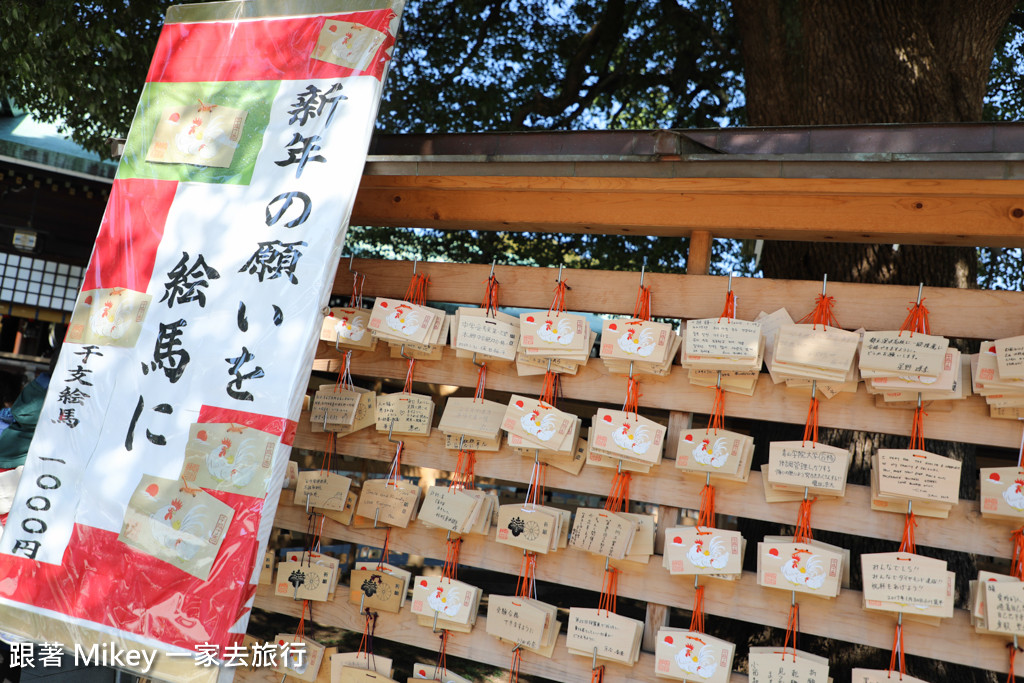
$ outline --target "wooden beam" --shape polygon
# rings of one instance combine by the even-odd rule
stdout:
[[[1020,446],[1021,428],[1017,421],[990,418],[988,406],[980,396],[953,401],[949,412],[925,422],[927,438],[1012,448]],[[911,436],[912,413],[906,410],[875,407],[875,398],[860,387],[857,393],[842,393],[820,404],[819,426]],[[768,374],[762,372],[753,396],[728,394],[727,411],[728,416],[803,425],[806,421],[807,395],[789,389],[783,384],[773,384]],[[642,407],[682,410],[706,415],[711,413],[714,392],[691,384],[685,373],[676,371],[667,377],[644,376],[640,401]],[[559,388],[566,398],[613,404],[622,400],[623,379],[610,374],[600,360],[592,359],[574,375],[563,377]],[[469,359],[458,359],[452,349],[445,348],[440,362],[416,364],[416,381],[468,387],[475,386],[478,371]],[[356,375],[404,380],[408,369],[406,360],[389,358],[387,345],[381,345],[375,352],[354,352],[352,371]],[[542,376],[519,376],[511,364],[488,364],[488,388],[538,396],[542,387]],[[315,370],[338,373],[342,356],[331,344],[320,342],[314,366]]]
[[[1018,292],[928,287],[923,289],[933,334],[989,340],[1020,335],[1024,294]],[[835,314],[845,329],[898,330],[906,315],[908,305],[916,299],[918,287],[834,282],[830,279],[827,292],[836,298]],[[727,277],[648,273],[644,283],[652,288],[652,316],[668,318],[713,318],[721,314],[727,290]],[[631,315],[635,302],[639,274],[631,272],[578,269],[564,269],[563,276],[572,288],[565,298],[568,310]],[[760,311],[771,312],[785,306],[795,319],[810,312],[821,289],[821,281],[785,280],[734,277],[733,288],[738,301],[737,318],[752,320]],[[491,266],[420,261],[418,271],[430,275],[427,300],[479,305]],[[501,284],[501,305],[546,310],[550,304],[557,269],[498,265],[494,271]],[[355,259],[353,269],[366,274],[365,295],[404,298],[412,272],[413,262]],[[344,260],[332,292],[346,296],[351,293],[352,280]]]
[[[696,230],[691,233],[687,256],[687,274],[692,275],[707,275],[711,258],[712,236],[710,232],[702,230]]]
[[[895,615],[863,610],[863,593],[846,589],[835,600],[800,596],[800,632],[889,650]],[[941,628],[908,623],[904,632],[927,630],[927,635],[906,638],[906,653],[999,672],[1009,670],[1004,638],[981,638],[975,633],[967,610],[955,609],[953,619],[943,620]],[[745,572],[739,581],[715,581],[713,587],[705,592],[704,604],[706,613],[786,629],[791,592],[758,586],[753,572]],[[622,573],[618,580],[618,596],[688,609],[693,605],[694,591],[692,579],[671,575],[662,568],[660,558],[654,555],[646,567]],[[604,560],[598,556],[569,548],[540,556],[536,565],[538,581],[566,584],[597,592],[602,589]],[[522,552],[516,548],[495,543],[492,537],[464,536],[460,552],[460,563],[517,576],[521,566]],[[408,528],[391,530],[390,545],[393,552],[405,552],[443,560],[445,533],[414,523]],[[347,528],[328,519],[323,528],[323,537],[378,547],[383,545],[385,530]],[[308,519],[302,506],[279,506],[275,526],[301,532],[308,528]],[[653,668],[638,665],[631,675],[653,676]],[[341,607],[338,603],[329,603],[320,608],[320,613]],[[576,677],[556,676],[556,680],[580,680]]]
[[[1015,526],[1012,522],[981,518],[977,500],[961,500],[952,508],[948,520],[920,519],[915,532],[918,546],[953,549],[985,556],[1009,558],[1012,547],[1010,535]],[[870,487],[848,484],[844,498],[822,499],[814,503],[813,526],[818,529],[899,542],[903,538],[904,515],[870,510]],[[652,468],[649,474],[633,477],[630,488],[631,500],[675,508],[699,509],[704,476],[684,476],[668,458]],[[763,485],[760,472],[753,471],[747,484],[736,482],[716,482],[716,513],[791,525],[797,517],[799,503],[767,503],[761,493]],[[403,450],[403,464],[451,472],[455,464],[455,453],[444,449],[444,436],[435,431],[430,438],[406,438]],[[499,452],[482,454],[478,471],[482,476],[525,486],[531,480],[532,460],[517,455],[505,444]],[[600,496],[608,494],[611,470],[586,465],[577,476],[549,467],[545,483],[549,488]],[[339,439],[338,451],[347,455],[379,462],[391,462],[395,449],[385,436],[368,429]],[[308,413],[304,413],[294,443],[296,448],[324,450],[325,435],[309,432]]]
[[[686,237],[698,229],[724,238],[981,246],[1024,246],[1024,180],[737,178],[643,178],[483,176],[376,176],[363,176],[351,220],[352,224],[430,228],[643,235]]]
[[[525,653],[521,661],[520,673],[558,681],[584,681],[590,679],[591,659],[568,654],[565,643],[565,635],[560,635],[552,659],[547,659],[537,654]],[[447,645],[446,654],[486,663],[501,668],[510,667],[512,657],[511,648],[503,645],[486,633],[486,617],[481,616],[471,634],[452,633]],[[416,616],[405,610],[398,614],[382,613],[376,624],[374,637],[432,650],[438,648],[438,636],[428,628],[419,626]],[[311,603],[313,614],[312,620],[319,624],[338,627],[361,633],[366,620],[358,615],[358,605],[351,605],[343,598],[327,603]],[[655,676],[654,656],[643,652],[636,665],[632,667],[605,661],[607,678],[618,681],[637,681],[653,683],[664,680]],[[299,618],[303,603],[286,597],[273,596],[272,587],[260,586],[256,592],[255,607]],[[265,668],[252,671],[238,669],[235,679],[245,683],[280,683],[280,674],[274,674]],[[729,683],[748,683],[747,676],[733,672]],[[338,595],[348,595],[339,589]]]

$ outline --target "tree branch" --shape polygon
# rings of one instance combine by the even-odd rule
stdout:
[[[474,37],[467,45],[462,58],[458,64],[452,70],[453,78],[461,74],[466,64],[477,48],[489,33],[493,25],[497,24],[496,15],[502,11],[503,5],[503,0],[491,0],[480,13],[480,17],[489,10],[494,14],[488,14],[488,21],[483,20],[479,21],[479,27]]]
[[[615,47],[622,38],[621,29],[626,12],[626,0],[609,0],[599,19],[582,38],[574,56],[566,67],[566,74],[557,95],[553,97],[544,96],[539,90],[535,92],[529,104],[521,106],[513,113],[512,120],[513,126],[520,127],[529,114],[552,117],[557,116],[571,106],[580,102],[586,95],[578,95],[582,91],[590,89],[583,86],[588,77],[586,68],[591,59],[602,49],[605,53],[605,68]],[[599,80],[605,76],[605,69],[600,69]]]

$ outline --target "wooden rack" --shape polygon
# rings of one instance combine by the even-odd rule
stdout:
[[[703,478],[685,477],[673,464],[679,431],[691,425],[690,415],[710,413],[713,392],[693,386],[678,369],[665,378],[643,376],[640,406],[669,412],[669,439],[664,463],[634,478],[631,500],[659,506],[659,517],[669,527],[682,509],[698,509]],[[934,333],[950,337],[992,339],[1019,334],[1020,293],[928,288],[927,297]],[[634,668],[609,665],[609,680],[654,681],[653,635],[667,620],[668,607],[691,608],[694,595],[693,580],[667,574],[655,556],[646,567],[631,568],[619,578],[619,595],[648,602],[644,654]],[[889,650],[896,616],[862,610],[862,593],[844,588],[838,600],[801,599],[801,632]],[[1001,672],[1009,670],[1005,638],[976,635],[964,609],[938,628],[921,625],[905,642],[909,654]],[[947,520],[925,519],[917,526],[917,544],[1003,558],[1010,557],[1012,523],[981,519],[977,500],[960,500]],[[837,298],[836,314],[845,329],[898,329],[917,287],[829,283],[829,293]],[[704,601],[708,614],[785,629],[790,593],[758,587],[754,574],[746,571],[739,582],[711,582]],[[726,290],[726,279],[697,274],[673,275],[648,274],[645,283],[653,289],[653,316],[688,319],[718,316]],[[1019,422],[991,418],[983,399],[974,395],[925,423],[927,438],[1017,448],[1022,435]],[[813,525],[817,529],[898,541],[903,531],[904,516],[870,510],[868,487],[849,485],[843,499],[815,503]],[[563,276],[573,289],[567,301],[570,310],[629,315],[633,309],[638,273],[567,269]],[[909,436],[912,412],[877,406],[862,388],[857,394],[841,394],[820,404],[820,425]],[[811,309],[821,282],[739,279],[732,281],[739,303],[738,317],[748,319],[784,306],[797,318]],[[763,374],[753,398],[729,394],[726,416],[803,425],[808,397],[775,385]],[[716,483],[717,513],[790,525],[796,519],[798,503],[767,504],[763,499],[760,474],[753,471],[748,484]],[[429,300],[478,306],[490,266],[419,262],[419,271],[430,275]],[[537,579],[600,592],[604,566],[602,558],[567,548],[545,557],[537,565]],[[548,308],[556,274],[552,269],[498,266],[502,306]],[[562,391],[566,398],[603,403],[621,402],[624,378],[609,374],[600,360],[593,360],[575,376],[563,377]],[[462,550],[461,563],[510,575],[509,586],[520,569],[521,552],[478,536],[467,536]],[[367,275],[365,295],[402,298],[414,266],[409,262],[356,260],[352,268]],[[521,672],[563,681],[589,680],[590,659],[569,655],[562,642],[551,659],[529,654],[522,659]],[[444,450],[442,435],[435,431],[429,438],[406,438],[403,462],[445,478],[456,462],[452,451]],[[449,640],[448,653],[507,668],[511,659],[509,649],[498,645],[479,622],[473,633]],[[442,361],[417,363],[416,380],[473,388],[478,370],[447,348]],[[499,453],[479,453],[477,475],[520,485],[528,483],[533,462],[504,447]],[[415,524],[391,532],[392,550],[443,560],[444,533]],[[438,639],[406,611],[380,619],[376,636],[433,650]],[[577,477],[549,467],[547,488],[596,495],[608,494],[612,471],[586,466]],[[406,361],[391,358],[383,344],[374,352],[353,352],[353,375],[401,380],[406,376]],[[373,461],[390,461],[395,447],[370,428],[339,440],[340,453]],[[486,389],[537,395],[543,377],[519,377],[511,364],[491,364]],[[339,590],[336,602],[313,604],[313,619],[320,624],[362,630],[357,611]],[[326,520],[324,538],[380,547],[384,531],[351,528]],[[302,602],[274,596],[268,586],[260,586],[255,604],[262,609],[298,617]],[[302,532],[308,527],[304,510],[282,502],[275,522],[279,528]],[[326,436],[310,432],[308,414],[303,414],[294,447],[322,451]],[[332,344],[320,342],[313,369],[337,372],[341,355]],[[348,295],[351,279],[346,272],[335,282],[335,294]],[[694,234],[691,249],[710,246],[705,234]],[[707,257],[693,252],[690,270],[700,270]],[[272,679],[272,674],[245,672],[242,679]],[[733,673],[732,683],[745,682],[747,677]]]

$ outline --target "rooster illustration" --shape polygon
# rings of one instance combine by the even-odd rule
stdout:
[[[361,340],[365,332],[365,324],[362,318],[357,317],[351,318],[347,316],[343,316],[335,325],[335,332],[337,337],[357,342]]]
[[[728,562],[729,553],[720,537],[714,535],[707,544],[699,535],[687,553],[687,557],[693,565],[703,568],[723,569]]]
[[[652,441],[649,429],[642,425],[636,425],[635,431],[630,432],[632,426],[628,421],[613,433],[613,439],[619,447],[634,454],[640,455],[645,454],[652,444]]]
[[[714,649],[699,638],[688,638],[685,647],[676,653],[675,659],[677,664],[685,673],[697,675],[703,678],[710,678],[714,673],[717,667]],[[697,650],[697,644],[701,646]]]
[[[556,429],[556,421],[554,415],[548,414],[541,418],[539,409],[536,409],[529,414],[525,415],[521,418],[521,424],[524,430],[538,439],[542,441],[547,441],[553,437]]]
[[[537,331],[537,335],[543,340],[550,343],[556,343],[562,345],[568,345],[572,340],[575,334],[572,328],[572,324],[569,319],[563,318],[558,321],[557,327],[552,320],[546,320]]]
[[[112,299],[107,299],[100,310],[91,314],[89,319],[90,327],[95,334],[114,339],[118,339],[123,336],[134,315],[134,308],[130,302],[122,301],[117,303]]]
[[[181,515],[183,504],[180,499],[174,499],[171,503],[150,516],[150,530],[153,537],[158,543],[171,550],[181,559],[187,561],[192,559],[208,539],[209,534],[203,534],[202,518],[205,513],[205,506],[199,505]]]
[[[1003,492],[1003,497],[1007,504],[1017,510],[1024,510],[1024,479],[1016,479],[1014,483]]]
[[[347,53],[352,51],[348,44],[355,35],[350,31],[333,42],[335,43],[331,47],[331,51],[334,52],[335,56],[343,56]]]
[[[259,460],[257,450],[252,439],[244,439],[234,453],[229,452],[233,444],[230,439],[224,438],[219,445],[210,451],[206,459],[207,468],[213,478],[220,482],[228,484],[238,488],[243,488],[251,481],[258,467]]]
[[[461,598],[460,591],[455,588],[451,588],[446,596],[444,592],[443,586],[438,586],[435,593],[429,596],[427,600],[431,609],[448,617],[453,617],[458,613],[461,607]]]
[[[187,129],[182,126],[182,130],[174,138],[176,147],[182,154],[206,160],[213,159],[223,147],[237,148],[238,143],[230,139],[229,131],[232,125],[231,116],[221,115],[214,115],[205,125],[200,113],[204,111],[210,111],[218,105],[203,105],[200,101],[199,110],[189,123],[191,124]]]
[[[704,438],[700,443],[696,445],[693,451],[693,456],[698,463],[718,468],[723,466],[729,456],[725,437],[720,437],[716,439],[714,446],[711,446],[709,438]]]
[[[298,643],[292,643],[288,650],[285,660],[285,666],[297,674],[304,674],[309,665],[308,658],[305,651],[305,643],[300,642]]]
[[[651,355],[656,345],[653,332],[649,329],[643,329],[638,332],[636,328],[627,328],[627,333],[619,337],[618,342],[619,347],[626,353],[632,355],[637,355],[641,357],[647,357]]]
[[[387,316],[386,321],[388,326],[399,333],[411,336],[416,332],[420,324],[420,314],[416,311],[406,304],[399,304],[392,313]]]
[[[810,550],[799,549],[791,555],[791,560],[784,563],[782,567],[782,572],[784,576],[790,583],[817,590],[823,586],[826,576],[820,557],[813,554]],[[806,553],[806,559],[802,557]]]
[[[922,375],[913,375],[901,374],[897,376],[902,380],[928,385],[932,384],[938,381],[939,377],[930,377]]]

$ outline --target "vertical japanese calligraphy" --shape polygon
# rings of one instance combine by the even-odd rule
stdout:
[[[269,535],[315,345],[365,157],[403,0],[361,7],[358,0],[295,6],[299,16],[234,18],[217,4],[173,7],[160,38],[77,303],[0,546],[0,623],[41,624],[45,615],[62,615],[80,625],[79,643],[119,635],[190,651],[203,642],[228,647],[245,624],[262,553]],[[192,680],[217,673],[199,669],[162,672],[160,679]],[[349,37],[334,45],[339,25]],[[26,626],[20,636],[40,636]]]

